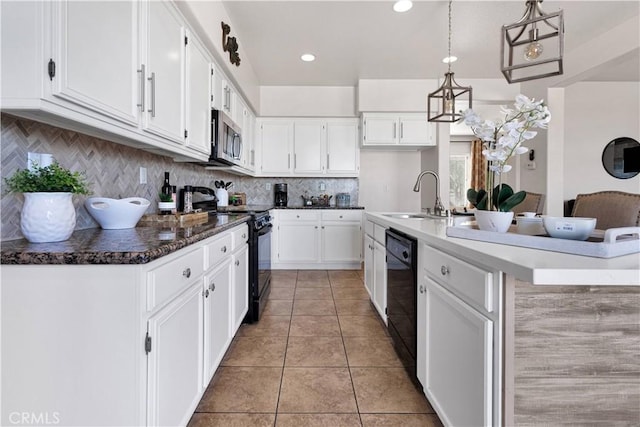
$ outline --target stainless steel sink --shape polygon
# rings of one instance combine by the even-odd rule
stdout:
[[[387,214],[381,214],[390,218],[403,219],[417,219],[421,220],[426,219],[445,219],[448,217],[446,216],[435,215],[430,213],[391,213]]]
[[[392,214],[382,214],[385,216],[393,218],[402,219],[425,219],[430,217],[430,215],[419,213],[394,213]]]

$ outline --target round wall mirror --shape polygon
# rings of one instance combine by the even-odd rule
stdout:
[[[640,143],[635,139],[627,137],[619,137],[609,142],[604,149],[602,155],[602,163],[605,170],[613,177],[621,179],[628,179],[634,177],[640,173]]]

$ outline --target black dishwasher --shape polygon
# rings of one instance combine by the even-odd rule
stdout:
[[[386,234],[387,278],[387,307],[388,331],[394,342],[395,349],[410,377],[414,383],[419,384],[416,374],[417,322],[417,241],[412,237],[393,229],[387,229]]]

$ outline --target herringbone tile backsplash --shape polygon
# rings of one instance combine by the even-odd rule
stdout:
[[[351,193],[351,204],[357,204],[358,182],[356,178],[343,179],[333,178],[261,178],[243,177],[218,171],[207,171],[202,166],[175,162],[170,158],[150,153],[93,137],[26,119],[3,114],[1,118],[1,174],[3,178],[10,176],[17,170],[27,168],[27,152],[51,153],[60,164],[74,171],[85,171],[94,196],[114,198],[143,197],[151,201],[149,213],[156,211],[158,192],[162,184],[165,170],[170,172],[171,183],[179,188],[189,184],[214,188],[213,180],[221,180],[234,182],[232,191],[245,192],[249,204],[267,204],[273,202],[273,189],[267,190],[265,185],[280,182],[288,183],[290,205],[301,205],[301,196],[306,191],[310,196],[322,193],[333,194],[341,192]],[[21,238],[20,225],[20,212],[23,202],[22,194],[7,194],[2,180],[0,239],[4,241]],[[86,196],[74,196],[77,213],[76,230],[99,227],[83,206]],[[139,184],[139,167],[147,168],[147,185]],[[319,191],[320,182],[325,183],[326,191]]]

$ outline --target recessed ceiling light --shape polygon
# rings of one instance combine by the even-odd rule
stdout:
[[[443,63],[451,63],[456,62],[458,58],[457,57],[452,55],[444,58],[442,60]]]
[[[405,12],[411,9],[413,5],[411,0],[399,0],[395,2],[393,6],[393,10],[397,12]]]
[[[307,54],[309,53],[301,55],[301,60],[306,62],[310,62],[315,60],[315,56],[312,54]]]

